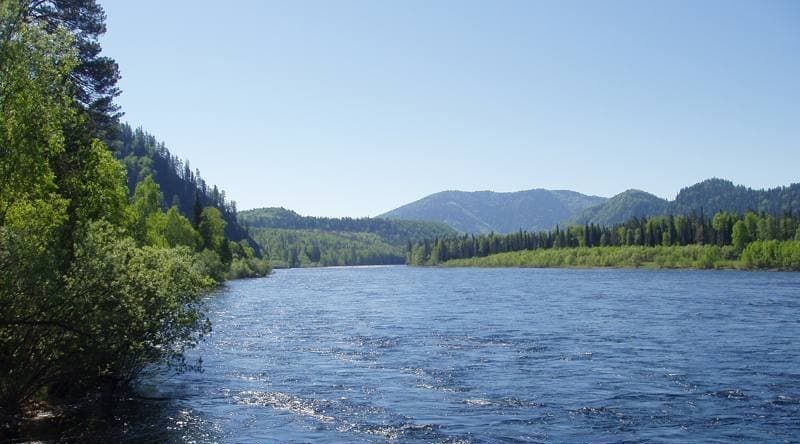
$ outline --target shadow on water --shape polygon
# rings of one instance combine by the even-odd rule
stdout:
[[[135,392],[114,396],[100,395],[57,406],[36,408],[16,425],[13,431],[6,430],[6,435],[0,434],[0,442],[19,443],[37,442],[48,443],[161,443],[194,442],[218,442],[222,440],[218,428],[195,412],[179,406],[176,399],[146,396]]]

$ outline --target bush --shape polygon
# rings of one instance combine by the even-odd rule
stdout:
[[[687,246],[658,246],[654,247],[634,246],[612,247],[586,247],[530,250],[495,254],[480,258],[476,257],[465,259],[450,260],[442,264],[448,266],[524,267],[629,267],[690,268],[717,268],[731,265],[737,256],[735,248],[730,246],[722,247],[711,245],[691,245]]]
[[[800,241],[785,241],[770,240],[766,241],[754,241],[747,245],[742,254],[742,260],[747,268],[765,268],[769,269],[800,270]]]
[[[12,414],[19,409],[24,401],[43,388],[57,395],[71,394],[99,384],[123,385],[131,381],[149,364],[165,363],[178,368],[184,368],[183,351],[196,343],[211,329],[199,296],[215,283],[196,270],[189,248],[172,249],[149,247],[138,248],[132,238],[124,236],[124,230],[103,221],[98,221],[78,230],[73,259],[62,277],[50,281],[33,278],[21,288],[6,288],[2,300],[8,302],[7,296],[20,301],[19,305],[4,304],[0,328],[0,411]]]
[[[227,274],[227,279],[234,279],[258,277],[262,277],[267,275],[272,271],[268,261],[262,259],[252,258],[235,258],[232,262],[229,270]]]
[[[218,282],[224,281],[227,269],[217,253],[209,249],[205,249],[194,255],[194,270],[202,275],[208,276]]]

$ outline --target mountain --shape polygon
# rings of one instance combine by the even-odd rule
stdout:
[[[670,211],[676,214],[687,214],[704,210],[708,215],[721,210],[730,212],[741,213],[748,211],[762,212],[777,215],[784,213],[794,213],[800,211],[800,183],[769,189],[753,189],[740,185],[735,185],[730,181],[716,178],[712,178],[682,189],[671,204]]]
[[[635,189],[631,189],[616,195],[597,206],[587,208],[566,221],[563,225],[569,225],[591,223],[607,226],[623,223],[633,217],[640,217],[644,215],[658,215],[665,214],[669,205],[668,201],[646,192]]]
[[[137,184],[146,177],[151,175],[160,188],[165,200],[161,205],[168,206],[177,205],[180,212],[191,221],[195,218],[193,212],[196,198],[201,207],[211,206],[217,208],[225,221],[225,236],[234,241],[246,240],[258,255],[260,250],[257,244],[239,223],[237,217],[236,202],[226,198],[225,191],[220,189],[215,185],[209,186],[201,176],[199,170],[192,171],[188,160],[184,161],[172,154],[162,142],[158,142],[156,138],[140,128],[132,129],[130,125],[124,123],[119,125],[114,138],[106,142],[113,149],[115,156],[126,166],[129,192],[132,194]]]
[[[302,216],[293,211],[282,208],[260,208],[238,212],[238,220],[251,234],[273,266],[277,267],[402,264],[406,259],[407,245],[421,240],[455,236],[457,232],[443,223],[372,218],[335,218]]]
[[[711,178],[680,190],[674,201],[669,201],[639,190],[628,190],[613,197],[599,205],[585,210],[573,217],[566,220],[565,224],[578,224],[591,223],[608,226],[624,222],[634,217],[668,215],[686,215],[704,213],[708,215],[723,211],[740,214],[750,211],[767,213],[776,216],[786,213],[800,213],[800,183],[769,189],[754,189],[734,184],[730,181],[717,178]]]
[[[378,217],[394,220],[418,220],[442,222],[462,232],[469,233],[507,233],[522,230],[535,231],[548,230],[564,220],[587,208],[601,204],[606,198],[586,195],[571,191],[559,190],[533,189],[528,191],[508,192],[476,191],[478,192],[448,191],[436,193],[388,212]]]

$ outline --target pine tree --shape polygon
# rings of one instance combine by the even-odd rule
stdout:
[[[192,221],[194,228],[198,228],[202,219],[203,207],[197,192],[196,191],[194,195],[193,212],[193,217]]]

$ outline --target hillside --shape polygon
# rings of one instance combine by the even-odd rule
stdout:
[[[589,207],[595,206],[605,201],[604,197],[590,196],[571,191],[558,190],[533,189],[524,191],[506,193],[487,191],[470,192],[458,191],[446,191],[434,194],[385,213],[379,217],[395,220],[418,220],[442,222],[461,232],[470,233],[486,233],[490,232],[505,233],[521,230],[536,231],[550,229],[558,223]]]
[[[699,212],[701,208],[706,212],[711,213],[722,210],[730,212],[741,213],[748,211],[763,212],[777,216],[783,213],[792,213],[800,211],[800,183],[769,189],[754,189],[739,185],[735,185],[730,181],[716,178],[712,178],[682,189],[670,206],[670,211],[676,214],[687,214],[693,211]]]
[[[246,227],[261,248],[264,256],[276,267],[401,264],[405,262],[408,244],[422,240],[453,236],[457,232],[443,223],[412,221],[401,221],[373,218],[335,218],[302,216],[293,211],[282,208],[259,208],[238,213],[239,222]]]
[[[783,214],[800,212],[800,184],[792,184],[788,186],[757,190],[740,185],[736,185],[727,180],[712,178],[682,189],[672,202],[639,190],[628,190],[613,197],[599,205],[585,210],[573,217],[565,220],[565,225],[591,223],[608,226],[624,222],[632,217],[668,215],[689,215],[693,213],[713,214],[720,211],[742,214],[748,211],[762,212],[778,216]]]
[[[220,189],[215,185],[209,186],[202,177],[199,170],[192,171],[188,160],[184,161],[171,153],[164,144],[140,128],[133,130],[129,124],[119,124],[116,137],[106,142],[113,149],[115,156],[126,166],[129,192],[132,194],[136,184],[151,174],[164,196],[163,206],[177,205],[180,212],[191,221],[194,217],[196,199],[201,207],[211,206],[219,209],[225,222],[225,236],[234,241],[246,240],[258,255],[260,250],[257,244],[239,223],[237,217],[236,202],[226,198],[225,191]]]
[[[639,190],[631,189],[614,196],[601,204],[584,210],[568,220],[564,225],[592,223],[607,226],[625,222],[633,217],[640,217],[644,215],[660,215],[665,213],[669,205],[668,201],[646,192]]]

